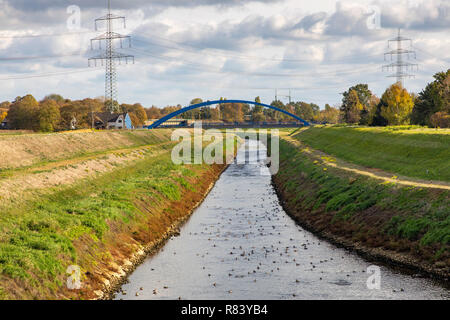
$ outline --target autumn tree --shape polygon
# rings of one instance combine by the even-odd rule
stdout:
[[[373,102],[374,96],[369,88],[367,84],[357,84],[357,85],[350,87],[347,91],[343,93],[342,107],[348,110],[349,103],[355,98],[352,96],[351,92],[354,91],[356,92],[358,99],[360,103],[360,115],[358,123],[362,125],[367,125],[371,123],[376,109],[374,105],[371,101]],[[346,115],[343,115],[344,120]]]
[[[403,87],[400,83],[396,83],[389,87],[382,96],[380,104],[381,116],[386,119],[388,125],[395,125],[410,124],[410,119],[411,114],[414,104],[411,95]]]
[[[60,112],[58,104],[55,100],[47,99],[40,103],[37,117],[39,122],[39,130],[43,132],[53,132],[58,126],[61,120]]]
[[[147,119],[147,114],[144,107],[139,103],[137,103],[132,105],[128,104],[122,104],[120,107],[121,112],[124,113],[129,113],[131,119],[134,127],[140,127],[144,125],[148,118]]]
[[[221,110],[221,114],[222,120],[229,122],[233,122],[236,121],[241,122],[244,120],[243,105],[240,103],[225,103],[220,105]]]
[[[69,100],[64,99],[61,95],[57,94],[49,94],[51,95],[47,95],[43,100],[43,101],[48,100],[52,100],[56,102],[59,106],[61,106],[65,103],[71,101]]]
[[[32,95],[27,95],[23,97],[18,97],[11,105],[9,109],[8,116],[10,123],[11,128],[16,129],[38,130],[38,125],[37,116],[39,109],[39,104],[36,100]]]
[[[161,109],[161,116],[164,116],[174,112],[181,109],[183,107],[180,105],[176,105],[178,106],[167,106]]]
[[[3,101],[5,102],[1,102],[0,105],[0,109],[4,109],[8,110],[11,105],[11,102],[7,101]]]
[[[436,126],[431,122],[431,117],[436,113],[441,113],[435,119],[443,117],[445,118],[445,114],[450,115],[450,68],[445,72],[441,72],[434,75],[435,81],[429,83],[423,91],[419,93],[414,106],[411,117],[412,123],[421,125]]]
[[[337,124],[339,120],[339,112],[340,112],[338,108],[331,107],[329,104],[326,104],[324,110],[322,110],[315,116],[314,120],[321,122],[333,124]]]
[[[60,109],[61,119],[61,124],[60,122],[61,129],[70,129],[72,121],[75,118],[78,128],[90,128],[92,124],[92,118],[94,113],[99,112],[106,112],[104,102],[100,99],[92,99],[88,98],[86,99],[66,102]]]
[[[161,114],[161,109],[155,106],[150,107],[152,108],[148,108],[144,111],[146,111],[147,117],[149,119],[160,119],[162,115]]]
[[[0,109],[0,124],[7,116],[7,111],[3,110]]]
[[[356,90],[351,90],[348,95],[343,98],[343,103],[340,108],[341,116],[344,122],[350,124],[356,124],[360,122],[361,116],[361,111],[363,110],[363,106],[360,101]]]
[[[358,97],[359,102],[364,106],[367,106],[373,94],[372,93],[369,89],[367,84],[357,84],[357,85],[350,87],[347,91],[343,93],[343,104],[346,104],[347,100],[350,99],[351,93],[351,91],[355,91]]]

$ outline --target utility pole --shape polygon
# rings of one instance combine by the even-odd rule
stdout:
[[[396,61],[389,64],[383,66],[383,71],[388,70],[396,71],[387,77],[395,77],[397,81],[403,86],[404,83],[403,78],[413,78],[415,75],[408,74],[408,70],[414,71],[413,70],[415,67],[418,71],[418,65],[407,62],[403,60],[404,56],[407,56],[408,60],[412,55],[415,60],[416,58],[416,52],[412,50],[406,49],[402,47],[403,42],[409,42],[411,48],[412,44],[412,39],[402,37],[400,28],[399,28],[397,37],[388,41],[388,49],[393,41],[397,43],[396,49],[390,51],[385,53],[384,56],[386,62],[386,56],[390,54],[391,62],[395,55]]]
[[[119,106],[117,102],[117,79],[116,62],[122,63],[123,61],[127,64],[130,59],[134,64],[134,56],[127,54],[123,54],[115,50],[114,44],[116,39],[120,41],[120,47],[123,48],[123,39],[128,40],[129,46],[131,48],[131,37],[114,32],[114,22],[116,21],[123,22],[123,27],[126,28],[126,22],[125,17],[112,14],[111,11],[111,0],[108,0],[108,11],[106,15],[95,20],[95,29],[97,32],[99,23],[104,23],[106,26],[106,32],[99,36],[91,40],[91,49],[94,50],[94,43],[97,42],[100,50],[102,47],[102,42],[106,43],[104,52],[97,56],[93,57],[88,60],[90,67],[92,61],[96,67],[98,62],[100,62],[102,66],[106,65],[105,76],[105,108],[112,113],[119,111]]]

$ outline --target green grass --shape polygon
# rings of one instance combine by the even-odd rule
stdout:
[[[445,131],[419,129],[415,127],[360,128],[344,127],[313,127],[296,135],[294,137],[314,148],[344,160],[367,167],[378,168],[395,174],[424,179],[446,181],[450,181],[450,135]]]
[[[391,184],[386,184],[364,176],[353,176],[350,183],[350,176],[342,176],[338,169],[329,167],[325,172],[323,163],[315,163],[309,158],[288,142],[280,140],[280,153],[281,167],[278,176],[282,178],[284,188],[291,194],[296,194],[298,198],[288,199],[290,201],[301,201],[303,208],[310,211],[321,210],[334,213],[333,221],[351,219],[355,214],[375,206],[378,211],[387,211],[394,212],[393,218],[376,232],[394,235],[400,238],[419,241],[421,245],[437,244],[442,245],[450,245],[450,218],[448,210],[450,206],[450,191],[440,191],[437,196],[432,194],[431,190],[409,187],[402,187]],[[304,181],[299,176],[303,177],[316,188],[305,186]]]
[[[158,230],[165,225],[157,218],[152,218],[152,208],[171,214],[167,209],[171,201],[181,200],[183,190],[196,190],[190,182],[207,169],[206,165],[197,166],[175,165],[171,160],[170,148],[166,146],[157,146],[162,150],[167,150],[163,155],[145,158],[126,167],[116,169],[112,172],[81,181],[69,187],[55,187],[52,192],[28,201],[23,201],[2,211],[0,215],[0,279],[10,279],[24,283],[28,286],[42,291],[55,290],[63,285],[66,276],[65,271],[68,265],[75,264],[86,267],[83,263],[86,259],[85,253],[80,251],[76,244],[80,237],[87,237],[99,245],[106,241],[111,223],[124,226],[132,230]],[[10,290],[1,281],[0,286],[0,298],[8,294]],[[149,219],[154,219],[155,225],[149,226]],[[108,254],[108,252],[100,252],[97,254]]]
[[[180,175],[184,172],[184,167],[172,165],[169,154],[142,161],[132,167],[123,168],[95,179],[62,190],[2,213],[0,217],[1,230],[0,235],[0,274],[24,280],[29,279],[33,285],[37,285],[36,278],[32,274],[39,274],[40,281],[49,282],[56,286],[57,275],[63,273],[68,261],[77,263],[77,255],[73,241],[84,235],[89,235],[94,240],[101,241],[109,229],[107,221],[125,221],[133,220],[141,213],[134,203],[135,199],[144,196],[148,197],[157,193],[168,200],[179,200],[181,196],[181,186],[172,178]]]

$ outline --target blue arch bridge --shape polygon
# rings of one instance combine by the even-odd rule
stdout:
[[[210,101],[192,105],[182,108],[161,118],[145,128],[150,129],[154,129],[160,127],[168,127],[165,123],[176,117],[181,114],[194,109],[201,108],[207,106],[221,104],[230,104],[234,103],[239,104],[246,104],[258,106],[271,109],[280,112],[289,116],[294,120],[292,122],[272,123],[233,123],[229,124],[221,123],[204,123],[203,127],[256,127],[292,127],[309,126],[310,124],[309,122],[285,110],[269,105],[252,101],[238,100],[217,100],[215,101]],[[188,126],[186,120],[185,123],[180,123],[176,126]]]

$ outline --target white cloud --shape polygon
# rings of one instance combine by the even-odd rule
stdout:
[[[128,19],[128,31],[133,37],[134,50],[123,50],[136,55],[136,65],[119,67],[119,97],[121,101],[134,102],[140,101],[145,105],[165,105],[189,102],[194,96],[209,99],[220,97],[252,99],[259,94],[267,103],[273,99],[274,88],[298,88],[293,91],[295,99],[333,104],[339,102],[341,92],[357,82],[368,83],[378,95],[391,83],[380,70],[388,39],[394,37],[398,26],[406,28],[403,33],[414,40],[421,66],[416,80],[407,81],[410,90],[418,91],[430,81],[433,73],[448,68],[450,47],[447,33],[450,25],[449,2],[442,0],[418,1],[414,7],[404,1],[338,1],[330,0],[313,2],[304,0],[254,1],[242,1],[230,0],[225,2],[200,0],[193,1],[158,0],[154,1],[133,0],[129,1],[112,1]],[[104,77],[101,71],[84,72],[87,65],[87,57],[95,53],[89,51],[89,39],[95,32],[68,36],[25,38],[2,38],[0,48],[0,79],[21,75],[42,74],[67,70],[67,75],[1,81],[3,89],[0,100],[12,100],[18,95],[32,93],[39,99],[51,92],[58,92],[70,98],[94,97],[102,95]],[[0,36],[34,34],[65,33],[67,16],[64,2],[54,0],[0,1]],[[82,31],[93,30],[93,20],[105,12],[96,1],[77,0],[72,2],[82,6]],[[369,4],[381,6],[382,30],[370,30],[367,26]],[[39,59],[11,60],[6,59],[24,57],[43,57]],[[76,56],[61,56],[76,52],[84,53]],[[71,73],[81,69],[83,73]]]

